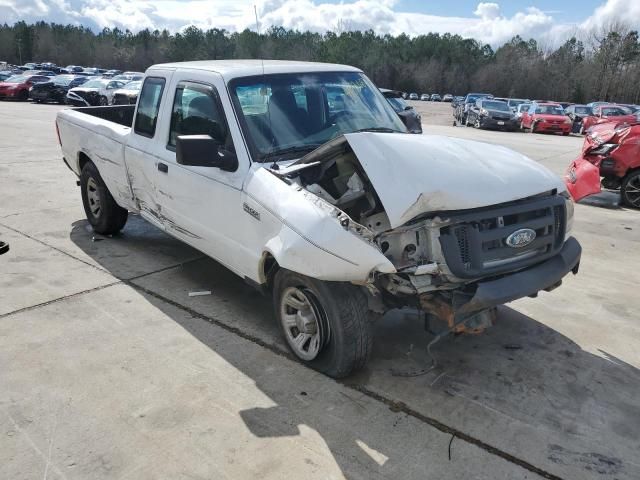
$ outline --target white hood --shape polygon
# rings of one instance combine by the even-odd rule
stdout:
[[[490,144],[441,136],[364,132],[344,135],[372,183],[386,211],[392,228],[403,225],[418,215],[430,212],[467,209],[489,206],[524,198],[555,189],[560,192],[565,190],[563,181],[545,167],[523,155],[507,148]]]

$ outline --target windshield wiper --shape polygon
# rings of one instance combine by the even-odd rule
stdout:
[[[279,156],[283,156],[300,153],[307,153],[312,151],[322,145],[320,144],[308,144],[306,145],[299,145],[287,147],[269,152],[264,155],[260,161],[264,163],[275,157]],[[277,159],[273,161],[277,161],[281,159]]]
[[[350,132],[344,132],[346,133],[350,133],[371,132],[394,133],[405,133],[401,131],[387,127],[367,127],[369,128],[364,128],[360,129]]]

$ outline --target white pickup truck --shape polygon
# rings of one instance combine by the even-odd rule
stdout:
[[[371,318],[388,310],[405,306],[420,307],[431,321],[442,320],[443,331],[478,331],[489,325],[496,305],[556,288],[568,272],[577,273],[581,252],[580,244],[570,235],[574,206],[561,180],[538,163],[504,147],[439,136],[410,135],[380,92],[360,70],[348,66],[297,62],[244,60],[160,64],[147,69],[137,106],[93,107],[61,110],[56,122],[65,163],[78,177],[87,218],[97,233],[113,234],[124,228],[129,212],[138,214],[157,227],[209,255],[252,284],[272,293],[275,315],[290,348],[299,359],[333,377],[345,376],[365,364],[372,347]]]

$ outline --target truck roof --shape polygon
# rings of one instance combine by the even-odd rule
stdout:
[[[147,71],[151,71],[157,68],[170,69],[193,69],[209,71],[218,73],[226,79],[248,76],[259,75],[263,73],[267,74],[339,71],[361,72],[361,70],[351,66],[336,64],[313,62],[290,61],[280,60],[247,60],[240,59],[236,60],[213,60],[182,62],[177,62],[153,65]]]

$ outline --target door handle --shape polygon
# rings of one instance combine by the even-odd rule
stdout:
[[[164,163],[158,161],[157,168],[160,172],[167,173],[168,173],[168,165]]]

